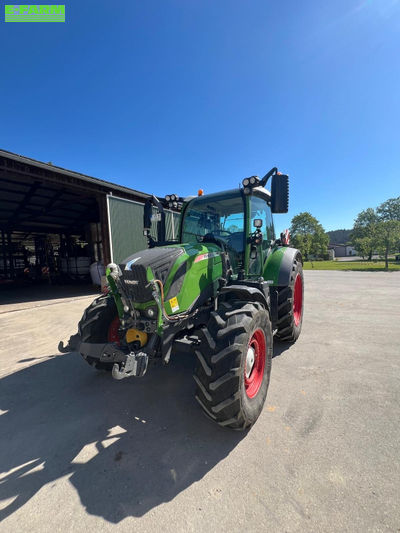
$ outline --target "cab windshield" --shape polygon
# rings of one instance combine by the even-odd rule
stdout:
[[[185,210],[182,225],[181,242],[186,243],[215,242],[225,248],[229,254],[232,266],[235,272],[239,264],[243,264],[244,244],[244,212],[245,206],[243,197],[239,190],[236,190],[204,196],[193,199]]]

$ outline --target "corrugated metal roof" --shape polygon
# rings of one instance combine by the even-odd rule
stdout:
[[[106,191],[118,191],[133,195],[140,198],[146,199],[151,195],[123,186],[98,178],[93,177],[77,172],[66,169],[52,164],[46,163],[24,156],[0,149],[0,157],[10,158],[20,163],[39,167],[53,172],[57,172],[77,179],[104,187]]]

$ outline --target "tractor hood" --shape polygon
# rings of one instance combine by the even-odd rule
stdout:
[[[217,245],[209,243],[205,244],[182,244],[157,247],[143,250],[132,255],[125,259],[123,263],[119,265],[122,273],[120,280],[124,285],[130,299],[137,304],[149,302],[153,299],[152,294],[152,289],[147,280],[147,268],[150,267],[155,278],[160,280],[164,287],[164,295],[166,300],[176,297],[184,289],[183,284],[196,285],[195,293],[200,292],[207,285],[214,280],[217,275],[221,275],[220,267],[215,271],[214,266],[221,265],[221,250]]]
[[[120,266],[122,273],[122,279],[131,298],[138,303],[146,302],[152,299],[152,289],[148,285],[146,272],[148,267],[151,267],[155,278],[160,280],[164,285],[172,268],[179,256],[185,253],[184,248],[171,246],[169,247],[157,247],[140,251],[128,257]]]

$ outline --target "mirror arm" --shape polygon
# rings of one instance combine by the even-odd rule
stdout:
[[[260,181],[260,186],[265,187],[270,177],[277,173],[278,172],[278,168],[277,167],[273,167]]]
[[[261,244],[263,240],[263,236],[261,231],[258,227],[255,232],[250,235],[248,243],[249,241],[251,245],[257,246]]]

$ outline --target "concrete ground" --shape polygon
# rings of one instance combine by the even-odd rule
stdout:
[[[306,271],[306,308],[302,336],[292,348],[276,344],[270,388],[265,408],[256,425],[246,434],[223,429],[206,419],[193,399],[192,358],[178,355],[167,368],[152,368],[144,378],[114,382],[110,376],[94,371],[75,353],[57,354],[58,340],[70,336],[91,296],[0,314],[0,495],[1,532],[137,531],[196,532],[230,531],[271,532],[366,532],[399,531],[400,385],[400,273]]]
[[[90,296],[93,300],[100,292],[100,288],[85,284],[79,285],[54,285],[43,284],[39,285],[30,285],[14,287],[0,287],[0,314],[12,311],[20,310],[24,310],[45,305],[51,305],[55,303],[60,303],[60,299],[65,303],[80,297]]]

